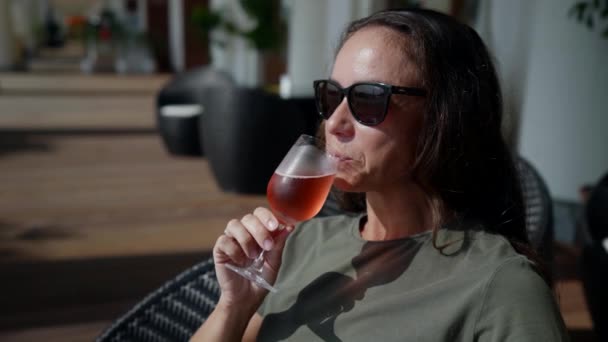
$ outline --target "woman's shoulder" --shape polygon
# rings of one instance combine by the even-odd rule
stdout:
[[[470,227],[469,231],[464,232],[466,245],[460,258],[467,270],[461,269],[470,279],[477,279],[480,291],[480,307],[477,318],[476,330],[480,340],[491,340],[499,336],[513,336],[515,340],[530,341],[535,337],[551,337],[547,340],[563,341],[567,339],[563,322],[551,288],[537,270],[537,265],[526,256],[518,253],[504,236],[486,231],[479,227]]]
[[[484,304],[493,307],[499,307],[517,302],[520,307],[528,307],[530,303],[534,305],[542,305],[546,308],[554,304],[553,294],[550,287],[538,271],[538,265],[526,256],[517,252],[508,239],[501,235],[489,232],[477,227],[478,229],[471,229],[465,232],[464,244],[466,248],[461,259],[466,261],[466,268],[479,276],[479,280],[484,284]]]
[[[477,225],[460,226],[457,230],[453,228],[439,230],[435,243],[436,247],[430,246],[431,253],[439,258],[439,262],[443,259],[451,260],[449,268],[446,273],[448,277],[466,273],[481,281],[488,280],[498,269],[508,273],[515,272],[525,269],[535,272],[535,264],[525,256],[518,253],[504,236],[485,231],[483,226]]]
[[[488,340],[493,340],[490,336],[513,336],[516,340],[529,341],[539,338],[554,341],[567,341],[567,335],[563,321],[552,290],[526,257],[520,255],[505,259],[489,276],[482,294],[482,300],[475,331],[481,336],[485,335]]]
[[[498,290],[502,289],[506,290],[512,294],[521,292],[523,294],[534,292],[551,294],[549,286],[536,270],[533,262],[523,255],[517,254],[501,261],[491,274],[488,280],[488,289]]]
[[[454,225],[438,230],[436,238],[436,244],[444,255],[457,255],[466,254],[468,260],[474,260],[478,259],[484,263],[494,263],[495,265],[511,257],[519,255],[512,246],[508,239],[501,235],[489,232],[480,224],[463,223],[458,225]]]

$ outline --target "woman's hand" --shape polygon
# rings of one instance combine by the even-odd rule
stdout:
[[[253,213],[245,215],[241,220],[234,219],[228,222],[225,233],[218,238],[213,250],[216,272],[222,293],[219,304],[226,308],[235,307],[241,309],[251,306],[255,311],[268,291],[256,285],[247,279],[226,268],[226,264],[233,264],[239,266],[248,266],[263,250],[265,251],[264,278],[271,284],[275,282],[281,263],[282,253],[286,238],[293,228],[289,226],[279,231],[279,222],[269,209],[258,207]]]

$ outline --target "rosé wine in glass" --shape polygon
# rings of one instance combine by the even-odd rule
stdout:
[[[297,222],[307,220],[315,216],[321,209],[328,195],[336,173],[336,161],[326,153],[321,144],[316,138],[302,134],[289,151],[275,171],[269,182],[267,189],[267,197],[272,211],[280,223],[280,230],[287,225],[293,225]],[[276,293],[276,288],[265,280],[262,273],[264,262],[264,252],[262,252],[249,267],[242,267],[230,264],[226,265],[229,269],[250,280],[259,286]],[[279,231],[277,228],[274,235]]]
[[[271,209],[276,216],[285,223],[289,223],[307,220],[315,216],[321,209],[327,197],[334,179],[335,173],[331,174],[312,176],[284,175],[276,171],[270,181],[267,188],[267,196]]]

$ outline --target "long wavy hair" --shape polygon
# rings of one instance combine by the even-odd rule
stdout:
[[[451,17],[431,10],[412,9],[408,10],[386,10],[353,22],[344,31],[338,49],[356,32],[367,27],[387,27],[405,38],[396,40],[398,45],[420,69],[424,87],[428,90],[427,107],[417,145],[412,173],[413,177],[426,191],[434,211],[439,216],[434,227],[433,241],[436,247],[436,233],[442,223],[446,221],[445,212],[462,220],[480,222],[486,230],[502,235],[508,239],[517,251],[535,259],[529,245],[526,230],[523,198],[513,157],[501,133],[503,103],[500,87],[492,59],[483,41],[473,29]],[[364,194],[345,193],[344,197],[350,209],[361,210],[365,204]]]

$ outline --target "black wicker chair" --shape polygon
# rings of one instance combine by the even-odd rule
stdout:
[[[554,256],[553,251],[554,230],[553,213],[553,203],[547,185],[537,170],[527,161],[521,157],[516,160],[516,167],[518,171],[525,205],[526,223],[526,228],[529,240],[532,246],[545,263],[547,276],[549,281],[553,282],[553,269],[554,265],[553,260]]]
[[[104,332],[98,337],[96,341],[147,341],[151,342],[170,341],[187,341],[213,310],[219,298],[220,290],[215,275],[213,259],[209,258],[180,274],[147,296],[138,304],[116,321]]]
[[[209,258],[185,271],[149,295],[133,308],[115,322],[104,332],[98,337],[97,342],[142,341],[150,342],[171,341],[187,341],[205,320],[214,308],[220,294],[220,290],[215,275],[213,260]],[[552,257],[550,246],[553,238],[552,215],[552,207],[550,197],[544,182],[536,170],[526,161],[519,159],[517,166],[521,179],[526,205],[527,227],[533,246],[546,257]],[[320,215],[338,214],[339,210],[332,199],[326,205]]]

